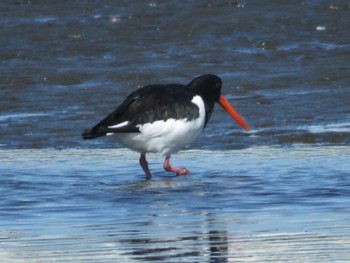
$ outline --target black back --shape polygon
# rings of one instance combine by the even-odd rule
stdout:
[[[90,130],[85,131],[83,135],[84,138],[88,139],[106,135],[106,133],[122,133],[139,132],[139,128],[137,126],[147,123],[151,123],[161,119],[165,121],[170,118],[177,119],[184,119],[191,120],[199,116],[198,108],[195,104],[190,103],[195,95],[193,92],[189,91],[186,86],[179,84],[170,84],[168,85],[150,85],[134,91],[124,100],[120,106]],[[128,121],[128,125],[118,128],[107,128],[120,123]]]
[[[90,139],[105,135],[108,133],[128,133],[139,132],[138,125],[155,122],[156,120],[181,119],[193,120],[199,116],[199,110],[198,106],[191,102],[194,96],[200,95],[204,101],[206,114],[205,121],[206,125],[212,113],[215,101],[218,100],[221,93],[221,79],[214,75],[204,75],[192,80],[187,86],[180,84],[156,85],[149,85],[134,91],[121,103],[119,107],[110,114],[91,129],[85,131],[82,136],[86,139]],[[128,125],[117,128],[108,128],[108,127],[128,121]]]

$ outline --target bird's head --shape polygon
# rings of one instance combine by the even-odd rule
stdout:
[[[215,102],[221,105],[230,116],[244,129],[248,131],[250,130],[249,126],[245,122],[239,115],[236,111],[228,102],[221,93],[222,83],[221,79],[218,76],[210,74],[206,74],[193,79],[188,85],[188,89],[201,96],[208,107],[210,109],[208,118],[209,118]]]

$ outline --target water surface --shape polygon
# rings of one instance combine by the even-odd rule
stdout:
[[[350,255],[350,229],[348,225],[350,184],[347,161],[350,155],[348,147],[299,147],[287,149],[259,147],[236,151],[185,151],[178,154],[174,161],[186,166],[194,172],[188,176],[173,177],[161,171],[161,160],[153,156],[151,168],[155,178],[151,180],[142,179],[143,175],[137,164],[137,156],[126,150],[64,150],[0,150],[2,162],[1,172],[4,176],[1,188],[1,222],[1,258],[28,262],[45,261],[108,261],[113,259],[123,262],[149,261],[162,262],[192,262],[283,261],[346,260]]]
[[[20,1],[0,2],[0,99],[0,259],[5,262],[233,262],[346,262],[350,257],[349,213],[350,103],[349,3],[342,1],[207,1],[191,1],[181,4],[177,1]],[[79,135],[109,113],[134,89],[150,83],[187,83],[195,77],[206,73],[218,74],[224,82],[223,93],[252,128],[250,133],[242,131],[218,106],[202,136],[173,158],[174,165],[184,166],[193,172],[189,176],[175,177],[162,171],[162,158],[153,154],[149,159],[154,178],[148,182],[138,164],[138,155],[120,147],[111,137],[84,142]]]

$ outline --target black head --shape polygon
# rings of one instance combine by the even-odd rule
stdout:
[[[214,107],[214,103],[216,102],[221,105],[230,116],[243,128],[248,131],[249,127],[224,97],[221,93],[222,82],[220,78],[215,75],[207,74],[198,77],[194,79],[187,85],[189,90],[190,90],[196,94],[201,96],[205,104],[206,115],[206,119],[205,124],[206,124],[210,117]]]
[[[222,81],[221,80],[218,76],[210,74],[205,74],[194,79],[187,85],[189,90],[202,97],[203,100],[205,104],[206,114],[206,124],[209,119],[213,110],[215,102],[218,102],[220,98],[221,94]]]
[[[210,74],[205,74],[194,79],[187,85],[189,89],[190,90],[199,95],[209,104],[213,104],[219,100],[221,93],[222,82],[220,78],[218,76]]]

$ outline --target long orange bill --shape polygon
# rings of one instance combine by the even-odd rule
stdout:
[[[225,96],[220,95],[219,101],[218,102],[226,111],[241,127],[248,131],[251,129],[249,127],[245,122],[234,109],[228,102],[224,97]]]

